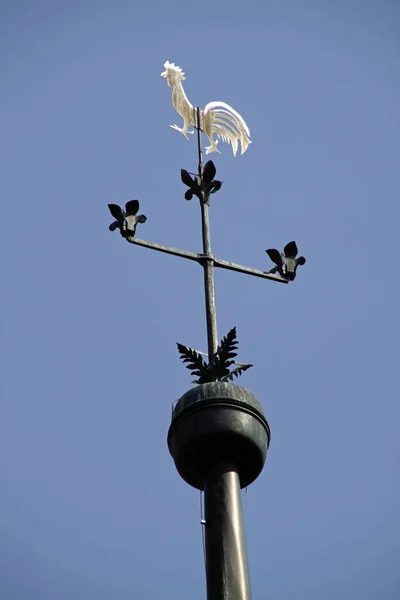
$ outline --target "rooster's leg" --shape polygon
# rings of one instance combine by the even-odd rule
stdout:
[[[188,134],[192,134],[195,132],[193,131],[189,131],[186,124],[185,122],[183,128],[180,128],[176,125],[171,125],[170,127],[176,130],[184,135],[186,139],[189,139],[187,135]]]
[[[210,146],[206,147],[205,146],[206,155],[207,155],[213,152],[217,152],[217,153],[221,154],[217,146],[218,145],[218,141],[216,138],[215,140],[210,136],[207,135],[208,138],[210,142]]]

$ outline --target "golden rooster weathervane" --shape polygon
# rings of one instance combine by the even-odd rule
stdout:
[[[165,70],[160,75],[166,78],[169,87],[173,88],[172,101],[175,110],[182,118],[184,123],[182,129],[176,125],[170,126],[181,133],[188,139],[187,134],[193,134],[194,130],[189,130],[189,126],[198,128],[205,133],[211,144],[205,148],[207,154],[214,152],[220,153],[218,146],[218,139],[213,139],[213,134],[223,141],[232,145],[233,155],[236,157],[239,141],[241,145],[241,155],[245,152],[251,142],[249,129],[242,116],[226,103],[219,101],[209,102],[203,110],[197,109],[191,104],[186,95],[182,85],[185,75],[181,68],[166,60],[164,66]]]

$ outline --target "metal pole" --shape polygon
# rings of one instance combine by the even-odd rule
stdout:
[[[211,250],[210,231],[208,209],[208,195],[203,193],[201,202],[202,230],[204,264],[203,262],[204,275],[207,331],[208,347],[208,353],[210,365],[213,365],[214,357],[218,347],[218,339],[216,309],[214,277],[214,262]],[[200,134],[201,130],[200,109],[196,107],[197,121],[198,153],[198,169],[199,177],[202,177],[202,173],[203,169],[202,160],[201,139]]]
[[[202,175],[202,167],[203,169],[202,160],[202,156],[201,135],[201,128],[200,109],[198,106],[197,108],[193,110],[196,110],[197,131],[198,151],[198,174],[200,178]]]
[[[239,477],[235,464],[225,463],[211,469],[206,478],[204,487],[205,521],[206,568],[207,586],[207,600],[251,600],[251,595],[249,573],[245,538]]]
[[[204,261],[203,265],[204,273],[205,296],[206,310],[207,332],[209,361],[212,366],[214,360],[214,356],[217,351],[218,345],[217,319],[216,314],[215,286],[214,285],[214,261],[211,253],[208,208],[207,202],[201,202],[202,225]]]
[[[239,474],[234,464],[226,462],[211,467],[204,480],[206,572],[208,600],[251,600],[250,586],[241,499]],[[211,250],[208,204],[209,196],[203,192],[201,202],[204,278],[209,364],[213,364],[218,345],[218,340],[214,277],[214,259]],[[198,174],[201,179],[203,170],[200,132],[201,130],[200,109],[197,108],[198,158]]]

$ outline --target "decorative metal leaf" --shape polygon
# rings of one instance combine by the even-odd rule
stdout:
[[[129,216],[135,216],[139,210],[139,201],[137,200],[132,200],[127,202],[125,206],[126,210],[126,215]]]
[[[216,169],[214,163],[210,160],[204,165],[203,172],[203,181],[206,183],[211,183],[213,180],[216,174]]]
[[[236,327],[233,327],[228,333],[227,335],[223,337],[221,342],[220,349],[221,347],[221,352],[229,352],[229,349],[233,347],[231,346],[238,345],[238,341],[236,337]]]
[[[295,241],[290,241],[284,248],[284,256],[287,257],[293,258],[297,255],[298,251]]]
[[[182,182],[190,188],[192,187],[195,182],[194,181],[187,171],[183,169],[181,169],[181,178]]]
[[[211,192],[210,192],[211,194],[216,192],[219,191],[222,185],[222,182],[220,181],[215,180],[214,182],[213,180],[213,184]]]
[[[123,211],[122,211],[121,207],[115,204],[108,204],[108,207],[112,216],[119,221],[123,219],[124,217]]]
[[[217,353],[217,355],[214,358],[213,366],[211,371],[214,379],[216,380],[220,380],[225,376],[229,374],[229,368],[228,368],[233,361],[229,361],[221,360]]]
[[[220,380],[222,381],[233,381],[233,379],[239,377],[243,372],[254,366],[251,364],[245,364],[247,365],[242,365],[233,370],[227,375],[225,377]]]
[[[236,328],[234,327],[223,337],[213,358],[212,365],[206,363],[198,352],[181,344],[177,344],[181,360],[189,370],[191,370],[192,375],[195,375],[199,378],[192,383],[201,384],[214,381],[225,381],[232,380],[253,365],[242,365],[230,372],[229,368],[234,362],[233,358],[237,356],[238,341],[236,337]]]
[[[188,363],[185,367],[192,371],[191,372],[192,375],[201,376],[203,375],[205,370],[207,370],[208,366],[205,362],[201,355],[199,355],[196,351],[181,344],[177,343],[178,350],[180,354],[180,357],[183,363]]]
[[[233,364],[233,359],[237,354],[238,342],[236,338],[236,328],[234,327],[229,331],[227,335],[223,337],[219,346],[215,357],[212,371],[215,378],[221,380],[229,374],[229,366]]]
[[[282,259],[281,255],[279,251],[275,249],[267,249],[266,252],[273,263],[274,262],[276,265],[281,266],[282,264]]]

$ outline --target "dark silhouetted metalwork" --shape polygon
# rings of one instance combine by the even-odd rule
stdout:
[[[192,174],[182,168],[181,173],[181,178],[183,183],[189,187],[185,194],[185,199],[190,201],[193,197],[193,195],[197,196],[202,203],[204,195],[208,196],[216,192],[221,188],[222,182],[214,180],[216,173],[216,169],[213,162],[210,160],[205,164],[202,175],[198,175]]]
[[[291,282],[295,279],[297,267],[306,263],[305,257],[301,256],[297,258],[298,250],[295,241],[290,241],[284,248],[283,254],[275,249],[267,249],[266,252],[271,260],[277,266],[270,270],[269,273],[273,274],[277,272],[284,278]]]
[[[191,374],[199,378],[192,383],[201,384],[216,381],[231,381],[253,366],[254,365],[241,363],[238,367],[230,371],[229,367],[237,362],[231,360],[237,356],[238,342],[236,335],[236,328],[232,328],[229,332],[222,340],[214,356],[214,360],[212,365],[205,362],[201,354],[196,351],[181,344],[177,344],[181,359],[183,363],[187,363],[185,367],[191,370]]]
[[[137,215],[139,208],[139,200],[131,200],[126,203],[124,212],[119,205],[113,204],[108,204],[110,212],[116,220],[109,226],[110,231],[114,231],[115,229],[119,228],[122,236],[125,237],[129,236],[134,237],[138,223],[145,223],[148,218],[144,215]]]

